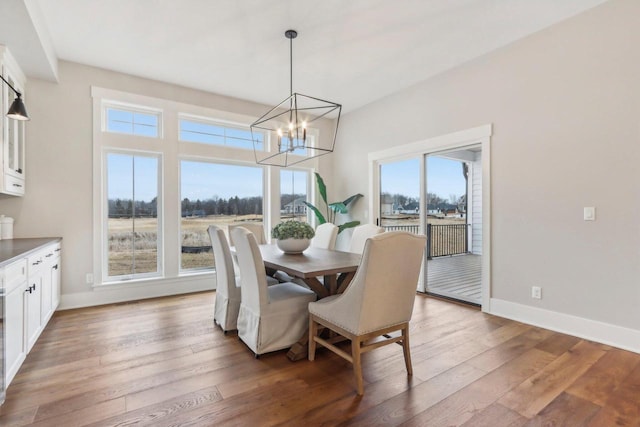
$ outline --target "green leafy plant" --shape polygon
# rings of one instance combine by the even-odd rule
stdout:
[[[294,220],[286,221],[279,224],[274,227],[271,232],[271,237],[277,239],[282,240],[291,238],[294,239],[310,239],[314,237],[315,233],[314,229],[308,223]]]
[[[320,174],[315,173],[318,190],[326,208],[326,216],[314,205],[305,201],[304,204],[314,212],[319,224],[322,224],[328,222],[335,224],[336,214],[348,214],[348,206],[363,196],[363,195],[359,193],[352,196],[341,202],[327,203],[327,191],[325,183]],[[338,233],[339,233],[346,229],[354,227],[360,224],[360,221],[351,221],[338,225],[339,229]]]

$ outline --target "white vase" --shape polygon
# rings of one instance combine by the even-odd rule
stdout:
[[[290,238],[286,239],[277,239],[276,242],[278,248],[287,254],[300,254],[309,247],[310,243],[310,239],[297,239]]]

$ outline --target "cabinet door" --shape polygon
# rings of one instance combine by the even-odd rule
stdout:
[[[52,267],[51,268],[51,280],[52,298],[51,309],[54,313],[59,304],[60,300],[60,295],[61,291],[60,287],[61,279],[61,273],[60,266],[61,262],[60,258],[56,258]]]
[[[49,318],[51,314],[52,310],[52,272],[51,268],[47,268],[43,273],[41,284],[42,285],[41,292],[41,314],[40,318],[42,323],[46,322]]]
[[[4,161],[5,174],[24,180],[24,158],[24,129],[25,123],[22,121],[12,120],[5,116],[4,123],[5,154]],[[3,106],[3,111],[6,112],[17,96],[7,85],[3,85],[5,90],[4,95],[5,102]],[[5,66],[4,71],[6,80],[18,91],[23,92],[21,87],[15,80],[9,70]]]
[[[27,323],[26,327],[27,337],[27,353],[29,352],[37,339],[39,335],[41,327],[41,304],[42,282],[42,272],[33,277],[29,276],[28,289],[29,290],[26,294],[26,314],[25,318]]]
[[[26,287],[26,280],[22,285],[15,288],[5,296],[5,323],[4,327],[5,335],[5,363],[6,371],[5,383],[7,387],[20,367],[25,358],[25,351],[26,347],[24,333],[24,297],[29,293],[25,291]]]

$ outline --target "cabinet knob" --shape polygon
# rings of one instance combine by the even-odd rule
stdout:
[[[58,264],[55,264],[52,268],[55,270],[59,269],[58,268]]]
[[[18,168],[16,171],[17,173],[22,174],[22,172],[23,172],[21,168]]]

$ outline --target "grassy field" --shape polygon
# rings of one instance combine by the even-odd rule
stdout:
[[[109,221],[109,276],[115,276],[133,273],[132,266],[135,260],[135,273],[155,272],[157,268],[157,218],[135,218],[135,239],[134,236],[132,219],[112,218]],[[213,216],[190,218],[181,218],[181,246],[210,246],[210,240],[207,231],[208,225],[216,225],[226,230],[227,225],[239,222],[249,221],[258,223],[262,223],[262,215],[226,216]],[[211,251],[196,253],[181,253],[181,269],[204,268],[214,267],[213,255]],[[135,240],[135,252],[131,247]],[[134,252],[136,256],[132,262]]]
[[[133,219],[111,218],[109,222],[109,276],[115,276],[136,273],[156,272],[157,268],[157,249],[156,245],[157,218],[135,218],[135,239],[133,230]],[[227,225],[239,222],[249,221],[262,224],[262,215],[225,216],[221,215],[214,215],[205,217],[181,218],[181,245],[194,247],[207,246],[211,244],[207,231],[208,225],[216,225],[227,231]],[[214,261],[212,252],[201,252],[199,253],[181,253],[181,268],[186,269],[214,267]],[[404,225],[419,225],[419,216],[402,215],[395,218],[384,218],[382,222],[383,226]],[[428,217],[428,222],[432,224],[464,224],[464,219],[456,218],[447,218],[441,219]],[[135,250],[132,249],[132,243],[135,240]],[[135,260],[135,267],[131,266]]]

